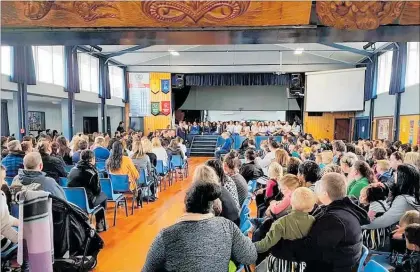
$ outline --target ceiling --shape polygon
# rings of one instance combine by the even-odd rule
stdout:
[[[371,49],[366,50],[362,49],[366,42],[353,42],[349,43],[325,44],[315,43],[271,44],[249,44],[227,45],[156,45],[143,48],[139,46],[113,45],[100,45],[103,54],[111,56],[113,60],[128,66],[128,71],[151,72],[194,73],[222,73],[259,72],[281,72],[285,73],[296,72],[305,72],[325,70],[331,70],[354,67],[358,63],[375,51]],[[379,42],[374,45],[378,51],[389,43]],[[300,55],[294,54],[297,48],[305,50]]]

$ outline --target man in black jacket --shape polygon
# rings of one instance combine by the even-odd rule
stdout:
[[[95,215],[96,221],[96,230],[99,232],[106,230],[105,220],[105,216],[104,212],[106,210],[107,196],[101,191],[101,187],[98,172],[95,166],[95,156],[93,151],[87,149],[82,151],[80,155],[80,160],[74,168],[73,167],[68,176],[68,187],[84,187],[86,191],[87,196],[90,208],[100,205],[105,209],[99,212]]]
[[[346,183],[344,177],[337,173],[329,173],[323,176],[321,180],[317,182],[315,190],[320,202],[325,205],[317,209],[314,213],[316,220],[307,236],[301,239],[291,241],[289,240],[281,240],[276,246],[272,248],[271,253],[276,257],[288,260],[295,260],[305,262],[307,266],[305,272],[350,272],[357,265],[361,255],[362,249],[362,233],[361,226],[369,222],[367,213],[352,202],[346,195]]]

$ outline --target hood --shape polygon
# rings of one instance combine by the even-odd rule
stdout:
[[[365,210],[357,205],[353,202],[347,197],[343,198],[344,199],[334,201],[329,205],[326,207],[326,211],[339,210],[345,210],[350,213],[354,215],[359,221],[361,225],[369,224],[370,220]]]
[[[22,184],[24,185],[28,185],[40,179],[44,179],[45,177],[45,173],[41,171],[30,171],[22,169],[19,169],[18,172],[18,177]]]
[[[420,211],[420,203],[418,203],[414,197],[409,195],[400,195],[405,198],[408,204],[418,211]]]

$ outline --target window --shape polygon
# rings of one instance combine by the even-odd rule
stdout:
[[[393,51],[389,51],[379,56],[378,61],[378,70],[377,89],[377,94],[388,93],[389,91],[391,78],[392,66]]]
[[[407,51],[407,59],[406,80],[406,86],[409,86],[417,84],[420,82],[420,70],[419,66],[420,60],[419,61],[420,55],[420,43],[418,42],[408,42],[407,45],[408,46]]]
[[[110,85],[111,91],[111,96],[122,98],[123,98],[124,90],[123,91],[124,81],[124,76],[123,69],[116,66],[109,66]]]
[[[1,46],[1,74],[10,75],[11,73],[11,47],[9,46]]]
[[[99,93],[99,59],[95,57],[89,55],[85,53],[80,53],[82,54],[78,54],[79,70],[79,74],[80,86],[81,90],[86,91],[92,92]]]
[[[34,61],[36,72],[37,80],[41,82],[59,85],[64,86],[64,46],[34,46],[33,49]]]

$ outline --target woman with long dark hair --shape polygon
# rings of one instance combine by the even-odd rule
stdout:
[[[240,207],[238,193],[236,186],[234,182],[230,177],[226,175],[223,169],[223,166],[220,160],[219,160],[211,159],[213,160],[209,160],[204,164],[214,169],[218,177],[219,177],[220,183],[224,188],[226,188],[233,198],[237,206]]]
[[[137,191],[137,181],[139,177],[139,173],[137,169],[132,160],[128,157],[123,155],[123,146],[121,142],[117,140],[113,143],[110,157],[106,162],[106,166],[110,174],[124,175],[128,175],[130,184],[130,191]]]
[[[66,165],[71,165],[73,164],[72,160],[72,156],[70,155],[71,151],[71,149],[69,148],[67,139],[63,136],[59,136],[58,138],[57,136],[56,142],[58,145],[58,153],[62,158]]]
[[[402,216],[408,211],[415,210],[420,211],[420,173],[414,166],[407,164],[402,164],[397,167],[395,186],[391,190],[392,200],[390,209],[381,216],[375,219],[371,224],[362,226],[367,229],[372,229],[385,228],[397,224]]]

